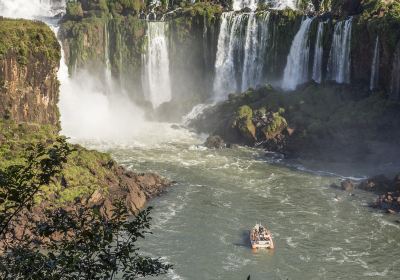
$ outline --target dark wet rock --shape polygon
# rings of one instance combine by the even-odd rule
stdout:
[[[385,175],[379,175],[372,178],[368,179],[364,181],[359,184],[358,188],[368,191],[371,191],[379,195],[376,200],[372,205],[372,207],[383,210],[387,213],[393,214],[399,212],[400,212],[400,191],[399,187],[400,183],[400,176],[396,175],[393,180],[388,179]]]
[[[172,183],[156,174],[152,173],[136,173],[127,170],[121,166],[115,165],[111,167],[116,176],[112,178],[108,178],[108,189],[98,189],[88,196],[75,199],[75,201],[62,205],[63,210],[68,211],[77,211],[81,206],[98,209],[104,217],[111,217],[114,211],[113,206],[114,202],[119,201],[123,201],[127,207],[129,211],[133,214],[145,207],[146,202],[150,199],[163,193]],[[26,225],[28,225],[33,221],[45,221],[44,209],[50,209],[60,207],[47,200],[32,208],[31,211],[24,211],[12,224],[12,230],[7,238],[19,238],[24,235],[29,236],[30,234],[26,232]],[[52,236],[51,240],[57,240],[58,236]]]
[[[229,143],[227,143],[226,146],[226,148],[235,149],[233,148],[238,148],[239,146],[240,145]]]
[[[358,186],[357,188],[368,191],[371,191],[380,194],[391,191],[395,190],[394,184],[393,186],[393,181],[389,180],[386,176],[382,175],[378,175],[378,176],[373,177],[361,182]]]
[[[352,181],[348,179],[347,179],[341,182],[341,189],[346,191],[348,192],[352,192],[354,189],[354,185]]]
[[[207,138],[205,144],[204,142],[204,146],[210,149],[221,149],[226,147],[226,145],[224,141],[220,136],[216,135],[212,135]]]
[[[173,129],[177,129],[176,130],[181,128],[179,127],[181,126],[175,124],[171,125],[172,130]]]

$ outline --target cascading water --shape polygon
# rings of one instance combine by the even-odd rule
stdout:
[[[390,94],[390,98],[394,100],[399,100],[400,98],[400,45],[398,45],[394,55],[392,70],[391,77]]]
[[[243,69],[241,90],[244,91],[250,87],[259,85],[262,81],[263,67],[265,63],[265,54],[269,37],[269,32],[268,26],[270,13],[268,12],[260,16],[258,21],[255,13],[250,13],[247,25],[244,52],[245,50]]]
[[[143,112],[124,94],[115,92],[111,95],[99,87],[103,83],[86,72],[80,72],[72,78],[69,77],[68,68],[64,60],[64,52],[62,48],[62,57],[58,74],[58,78],[60,82],[60,98],[58,106],[60,110],[60,117],[63,134],[72,138],[85,139],[118,140],[123,140],[135,137],[142,130],[148,125],[144,123]],[[22,0],[0,0],[0,15],[10,17],[32,19],[43,19],[57,35],[58,31],[57,20],[51,18],[63,11],[61,7],[65,7],[64,2],[58,0],[46,1],[34,0],[30,1]],[[132,126],[132,121],[136,121],[134,126]]]
[[[373,90],[377,88],[379,79],[379,73],[380,55],[379,40],[379,36],[377,36],[375,43],[374,53],[371,68],[371,73],[370,86],[370,90]]]
[[[283,81],[282,88],[286,90],[294,90],[298,85],[306,82],[309,78],[309,64],[310,42],[309,38],[310,28],[313,18],[306,18],[302,23],[299,30],[296,35],[294,39],[287,59],[287,63],[285,68]]]
[[[169,59],[166,32],[167,26],[165,22],[156,22],[148,21],[147,25],[148,41],[147,52],[144,57],[145,68],[144,70],[143,81],[145,93],[145,98],[152,103],[154,109],[163,103],[171,100],[171,88],[169,66]]]
[[[112,86],[112,75],[111,71],[110,54],[110,48],[109,50],[110,40],[109,35],[108,24],[106,23],[104,27],[104,52],[105,70],[106,86],[108,91],[110,91]]]
[[[348,20],[337,22],[334,29],[334,34],[328,64],[328,76],[330,80],[334,80],[338,83],[350,83],[350,70],[351,60],[350,56],[351,46],[352,19],[351,16]]]
[[[51,17],[56,15],[60,13],[64,10],[65,6],[65,1],[63,0],[12,0],[14,1],[6,0],[0,0],[0,7],[1,15],[5,17],[14,18],[18,18],[33,19],[39,17]]]
[[[319,22],[318,26],[316,43],[315,46],[314,56],[313,63],[313,67],[312,78],[315,82],[320,83],[322,82],[322,70],[323,50],[323,43],[322,45],[323,39],[324,27],[325,23],[323,22]]]
[[[263,69],[266,62],[265,59],[269,37],[270,36],[269,29],[269,11],[258,16],[254,13],[241,13],[229,12],[223,14],[219,37],[218,38],[217,53],[215,65],[214,92],[214,100],[219,101],[225,99],[227,94],[234,92],[247,90],[250,87],[254,87],[263,82]]]
[[[222,13],[221,24],[217,47],[217,52],[215,66],[214,93],[215,93],[214,100],[224,100],[227,94],[238,90],[238,84],[236,76],[236,72],[238,68],[235,62],[235,58],[239,60],[240,49],[243,49],[243,40],[242,23],[247,15],[245,14],[235,14],[234,12]]]

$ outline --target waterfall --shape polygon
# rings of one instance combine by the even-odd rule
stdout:
[[[148,125],[144,120],[144,114],[128,97],[121,92],[117,92],[113,91],[113,94],[105,94],[104,90],[100,87],[101,81],[91,75],[87,72],[80,72],[71,78],[68,73],[68,67],[64,60],[64,51],[61,47],[61,52],[62,56],[58,73],[58,78],[60,82],[60,96],[58,105],[60,112],[60,119],[62,128],[61,133],[69,137],[83,139],[122,140],[136,137],[148,129]],[[50,17],[62,12],[61,7],[64,2],[59,0],[0,0],[0,15],[9,17],[31,19],[40,18],[44,20],[57,35],[58,29],[57,22]]]
[[[350,68],[351,60],[350,56],[351,48],[352,17],[347,20],[336,23],[334,30],[334,34],[328,64],[328,75],[330,80],[334,80],[338,83],[350,83]]]
[[[145,65],[143,81],[145,92],[145,98],[152,103],[154,109],[163,103],[171,100],[171,88],[169,66],[169,59],[166,32],[167,26],[165,22],[155,22],[147,21],[148,41],[147,52],[144,58]]]
[[[38,17],[51,17],[56,15],[64,10],[65,6],[65,1],[61,0],[56,1],[54,0],[11,0],[0,0],[0,12],[2,16],[12,18],[17,18],[34,19]]]
[[[374,52],[371,68],[370,91],[371,90],[373,90],[377,88],[379,80],[379,73],[380,55],[379,40],[379,36],[376,37]]]
[[[394,55],[393,62],[391,77],[390,94],[390,98],[394,100],[399,100],[400,98],[400,45],[399,43],[396,50]]]
[[[263,72],[267,47],[270,35],[268,26],[270,17],[268,12],[257,16],[255,13],[242,13],[228,12],[223,13],[217,47],[217,52],[215,65],[214,92],[214,99],[218,101],[225,99],[227,94],[239,91],[243,91],[251,87],[255,87],[264,81]]]
[[[315,46],[314,56],[313,63],[313,67],[312,78],[315,82],[320,83],[322,82],[322,70],[323,50],[323,46],[322,41],[323,43],[324,22],[319,22],[318,26],[316,43]]]
[[[265,63],[265,54],[269,37],[268,26],[270,13],[265,13],[258,21],[255,13],[250,13],[248,21],[246,31],[246,36],[244,49],[245,51],[244,56],[244,60],[242,78],[242,82],[241,91],[245,91],[250,87],[259,85],[262,81],[263,67]]]
[[[282,86],[283,89],[288,90],[294,90],[300,84],[307,82],[309,78],[309,55],[310,51],[309,36],[310,28],[313,18],[306,18],[302,23],[299,30],[296,35],[292,43],[290,51],[287,59],[287,63],[284,72],[284,76]]]
[[[111,71],[110,54],[109,44],[110,40],[109,35],[108,25],[109,24],[105,23],[104,30],[104,51],[105,71],[105,75],[107,90],[110,91],[112,86],[112,75]]]
[[[221,26],[217,46],[217,52],[215,66],[214,91],[216,100],[221,100],[225,99],[225,94],[234,92],[238,90],[238,85],[236,77],[235,57],[236,59],[240,58],[239,51],[242,45],[242,23],[246,14],[235,14],[234,12],[222,13]]]

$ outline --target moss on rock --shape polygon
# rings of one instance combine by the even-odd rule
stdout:
[[[47,25],[41,22],[17,19],[19,20],[0,18],[0,60],[5,59],[7,55],[13,54],[17,56],[17,60],[21,65],[26,65],[31,57],[42,58],[43,56],[53,65],[58,65],[60,60],[60,47],[54,34]]]

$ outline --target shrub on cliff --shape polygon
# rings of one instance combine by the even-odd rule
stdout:
[[[163,263],[158,259],[150,258],[139,254],[136,242],[149,232],[150,222],[149,209],[138,213],[133,219],[129,219],[129,214],[125,204],[119,201],[114,203],[112,215],[106,217],[100,214],[98,210],[79,204],[73,208],[48,209],[44,215],[45,219],[40,219],[35,216],[28,215],[34,203],[34,197],[44,185],[48,185],[61,170],[71,150],[64,138],[60,138],[49,147],[39,144],[31,149],[28,156],[23,164],[11,165],[0,171],[0,279],[39,279],[44,280],[63,279],[116,279],[132,279],[149,275],[157,275],[166,272],[171,266]],[[22,221],[26,221],[18,236],[14,236],[14,226]]]
[[[79,2],[73,2],[71,1],[67,3],[66,12],[66,16],[71,19],[77,20],[82,18],[84,14],[81,3]]]

